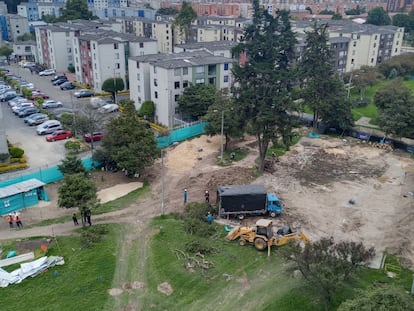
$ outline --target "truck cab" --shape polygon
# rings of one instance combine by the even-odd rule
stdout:
[[[282,203],[279,199],[276,194],[272,193],[268,193],[267,196],[267,209],[268,213],[271,217],[275,217],[281,214],[283,207]]]

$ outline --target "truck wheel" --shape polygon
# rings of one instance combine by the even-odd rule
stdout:
[[[244,220],[245,216],[244,214],[240,214],[237,216],[239,220]]]
[[[255,238],[254,244],[255,248],[260,251],[262,251],[266,249],[267,248],[267,244],[265,240],[261,238],[257,238],[256,240]]]
[[[270,215],[273,219],[274,218],[277,216],[276,212],[272,211],[271,213],[270,211]]]
[[[241,246],[245,246],[247,244],[246,240],[242,239],[239,239],[239,245]]]

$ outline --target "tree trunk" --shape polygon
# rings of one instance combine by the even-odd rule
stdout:
[[[265,160],[267,149],[268,149],[269,141],[268,141],[264,139],[258,134],[257,136],[259,148],[259,165],[258,169],[261,174],[264,170],[265,166]]]
[[[314,111],[313,120],[313,133],[316,133],[317,131],[318,117],[318,111]]]

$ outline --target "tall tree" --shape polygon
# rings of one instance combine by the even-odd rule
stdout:
[[[351,107],[345,100],[344,86],[335,73],[332,61],[333,60],[332,51],[328,43],[327,23],[319,25],[314,21],[312,29],[306,33],[306,44],[303,56],[300,62],[300,69],[304,87],[302,91],[302,97],[307,105],[313,112],[313,132],[316,132],[319,120],[329,119],[335,123],[347,124],[350,119]],[[344,113],[344,119],[341,120],[341,115],[332,115],[333,109],[340,104],[341,106],[340,112]]]
[[[121,78],[117,78],[113,77],[115,78],[110,78],[104,81],[102,85],[102,90],[107,91],[105,92],[110,92],[112,95],[114,102],[116,101],[116,93],[119,91],[124,90],[125,86],[123,81]]]
[[[205,115],[208,109],[215,101],[215,95],[217,91],[216,87],[213,85],[207,84],[209,85],[201,84],[196,84],[185,88],[183,93],[177,100],[179,108],[181,112],[186,114],[192,118],[196,120]]]
[[[150,100],[146,100],[148,101],[144,101],[141,105],[141,107],[139,111],[140,116],[144,117],[147,120],[153,121],[154,119],[156,107],[154,102]]]
[[[259,169],[262,173],[264,169],[266,153],[270,143],[280,133],[282,128],[289,128],[289,122],[287,126],[285,121],[290,119],[288,112],[292,109],[291,88],[291,82],[293,78],[292,66],[294,58],[294,47],[296,40],[289,21],[289,13],[285,11],[278,11],[275,17],[271,16],[267,11],[260,8],[259,1],[253,0],[254,13],[252,24],[246,27],[242,41],[232,50],[235,55],[246,54],[246,62],[233,65],[233,71],[235,82],[233,91],[237,104],[234,111],[244,122],[244,128],[257,137],[259,152]]]
[[[394,79],[387,85],[377,91],[374,97],[375,103],[380,112],[379,116],[377,120],[381,129],[387,134],[393,134],[399,137],[414,136],[414,97],[409,89],[403,85],[401,79]]]
[[[306,244],[304,249],[298,244],[293,244],[288,248],[282,250],[282,254],[289,260],[293,262],[292,270],[299,270],[305,279],[319,295],[325,307],[325,310],[329,310],[335,296],[338,291],[345,283],[350,282],[358,268],[374,257],[376,251],[372,248],[366,249],[362,243],[348,242],[342,242],[335,244],[333,239],[328,239],[324,238],[319,241],[312,243]]]
[[[240,117],[235,113],[235,107],[236,105],[233,100],[230,96],[227,89],[222,89],[217,92],[215,102],[209,107],[207,112],[203,119],[209,123],[205,126],[205,131],[207,135],[213,135],[220,134],[223,126],[223,133],[225,140],[224,150],[226,150],[228,145],[229,137],[241,137],[243,134]]]
[[[66,6],[62,10],[60,18],[58,20],[62,22],[79,19],[86,20],[94,19],[97,18],[93,16],[91,11],[89,11],[86,0],[69,0],[66,2]]]
[[[366,24],[370,24],[380,26],[386,25],[390,25],[391,23],[391,19],[386,11],[381,7],[375,7],[368,12],[368,16],[366,20]]]
[[[116,163],[117,167],[126,171],[128,176],[133,176],[141,171],[146,167],[152,165],[154,161],[158,156],[159,152],[156,145],[154,134],[151,129],[147,129],[145,122],[139,116],[132,101],[125,103],[123,110],[118,118],[113,118],[106,127],[106,134],[102,141],[102,152],[97,154],[102,158],[95,160],[100,160],[104,159],[109,163]]]
[[[187,42],[190,30],[191,24],[197,17],[197,12],[196,14],[195,10],[192,8],[191,3],[184,1],[183,0],[181,9],[179,12],[176,16],[174,21],[174,25],[177,26],[180,31],[184,35],[186,42]]]

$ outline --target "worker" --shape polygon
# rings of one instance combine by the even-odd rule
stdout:
[[[208,203],[209,203],[209,192],[207,189],[205,192],[205,202]]]
[[[15,214],[15,218],[16,226],[20,229],[22,227],[23,227],[20,216],[17,214]]]
[[[211,225],[213,221],[213,216],[209,211],[207,215],[207,220],[208,224],[210,224]]]
[[[188,196],[187,189],[185,188],[183,193],[184,205],[187,203],[187,198]]]
[[[9,213],[6,217],[6,219],[9,224],[10,228],[13,228],[13,218],[11,214]]]
[[[76,213],[74,213],[72,217],[74,224],[74,225],[78,225],[78,222]]]

